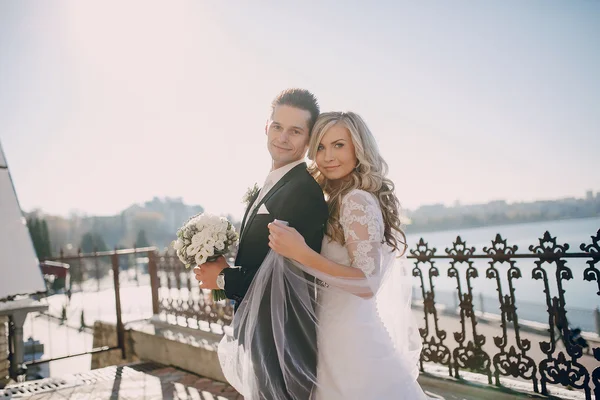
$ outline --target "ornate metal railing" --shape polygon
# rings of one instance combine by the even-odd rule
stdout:
[[[423,313],[425,325],[420,331],[424,346],[421,358],[421,370],[424,362],[434,362],[448,367],[450,375],[459,378],[461,370],[475,371],[487,376],[490,384],[501,385],[500,376],[519,378],[530,381],[535,392],[548,394],[547,384],[557,384],[584,391],[587,399],[591,399],[593,386],[596,398],[600,399],[600,346],[598,340],[592,356],[584,355],[585,340],[567,318],[566,281],[577,279],[589,282],[589,290],[595,291],[596,301],[591,307],[595,307],[600,293],[600,272],[596,266],[600,261],[600,229],[590,243],[581,244],[579,252],[568,253],[569,244],[558,244],[556,239],[547,231],[536,245],[529,246],[529,253],[517,253],[517,246],[511,246],[499,234],[491,243],[491,247],[483,247],[483,254],[475,254],[475,247],[469,247],[459,236],[450,248],[445,249],[445,255],[437,255],[437,249],[431,248],[421,239],[416,248],[410,252],[415,264],[412,275],[418,279],[423,300]],[[528,271],[532,280],[541,282],[540,298],[544,299],[547,315],[547,327],[536,334],[530,333],[531,338],[525,338],[524,327],[518,316],[519,297],[515,282],[526,277]],[[485,277],[493,282],[497,293],[498,328],[493,338],[493,346],[488,343],[488,337],[480,332],[477,313],[474,308],[474,283],[485,270]],[[454,342],[450,345],[446,329],[440,323],[440,312],[436,304],[435,284],[444,271],[434,264],[442,260],[448,261],[449,265],[445,272],[448,278],[455,280],[458,305],[459,329],[453,333]],[[575,275],[567,263],[573,259],[584,259],[588,266]],[[517,260],[533,260],[530,272],[517,265]],[[489,265],[481,268],[474,266],[477,261],[484,261]],[[503,286],[503,276],[508,286]]]
[[[557,385],[583,391],[587,399],[600,399],[600,341],[597,333],[579,332],[590,330],[600,295],[600,229],[589,243],[580,244],[578,252],[569,252],[569,244],[561,244],[547,231],[537,244],[529,246],[529,252],[518,253],[518,247],[510,244],[498,234],[480,254],[459,237],[441,254],[421,239],[408,256],[414,263],[414,313],[421,321],[420,334],[422,338],[421,371],[425,370],[424,363],[436,363],[447,367],[451,376],[461,378],[461,371],[474,372],[485,375],[490,384],[502,386],[502,376],[529,382],[534,392],[548,394],[549,385]],[[151,259],[150,271],[156,270],[156,286],[153,290],[153,311],[168,321],[198,328],[205,324],[228,324],[232,317],[232,306],[227,302],[213,303],[208,292],[200,291],[191,272],[186,269],[173,254],[168,253]],[[580,306],[571,308],[567,300]]]
[[[232,320],[233,308],[230,302],[213,302],[210,291],[200,290],[192,272],[187,270],[175,254],[167,252],[161,255],[157,254],[151,258],[150,267],[151,274],[154,269],[153,263],[156,263],[156,289],[153,288],[153,309],[155,314],[168,322],[194,328],[210,329],[210,325],[202,327],[206,324],[228,325]]]

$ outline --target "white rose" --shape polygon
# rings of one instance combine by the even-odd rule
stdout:
[[[185,249],[185,253],[189,256],[195,256],[199,251],[201,247],[202,246],[192,244]]]
[[[206,236],[204,232],[198,232],[193,236],[191,240],[191,244],[196,245],[203,245],[205,242],[205,236]]]
[[[225,247],[224,241],[220,240],[217,240],[215,244],[215,248],[219,251],[223,250]]]
[[[192,237],[191,243],[185,248],[187,255],[191,256],[195,256],[200,250],[202,248],[204,244],[201,234],[197,234]]]
[[[206,247],[204,247],[200,250],[199,254],[202,254],[205,258],[209,256],[208,252]]]
[[[204,246],[208,246],[208,244],[211,239],[211,234],[207,232],[203,232],[202,238],[202,242]]]
[[[184,243],[180,240],[182,239],[177,239],[179,240],[174,241],[172,245],[175,250],[179,250],[183,248],[184,247]]]
[[[195,255],[195,261],[197,265],[201,265],[207,260],[201,252]]]

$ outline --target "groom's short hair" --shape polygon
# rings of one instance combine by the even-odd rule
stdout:
[[[320,112],[318,102],[314,94],[305,89],[295,88],[287,89],[278,94],[271,104],[272,110],[272,114],[276,106],[285,105],[307,111],[310,113],[310,118],[308,122],[309,136]]]

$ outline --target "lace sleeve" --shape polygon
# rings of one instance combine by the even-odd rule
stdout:
[[[382,258],[382,243],[384,236],[384,227],[382,214],[378,203],[374,196],[366,191],[354,190],[344,197],[342,201],[340,222],[344,232],[345,240],[345,245],[349,253],[351,261],[351,266],[360,269],[368,276],[378,274],[381,266]]]

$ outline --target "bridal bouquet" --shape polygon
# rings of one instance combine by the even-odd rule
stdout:
[[[236,242],[238,237],[234,227],[226,218],[202,213],[190,218],[177,232],[177,240],[173,241],[172,245],[175,250],[178,257],[185,266],[189,268],[194,264],[199,266],[208,261],[215,261],[220,255],[225,255]],[[213,290],[212,293],[214,301],[226,299],[224,290]]]

